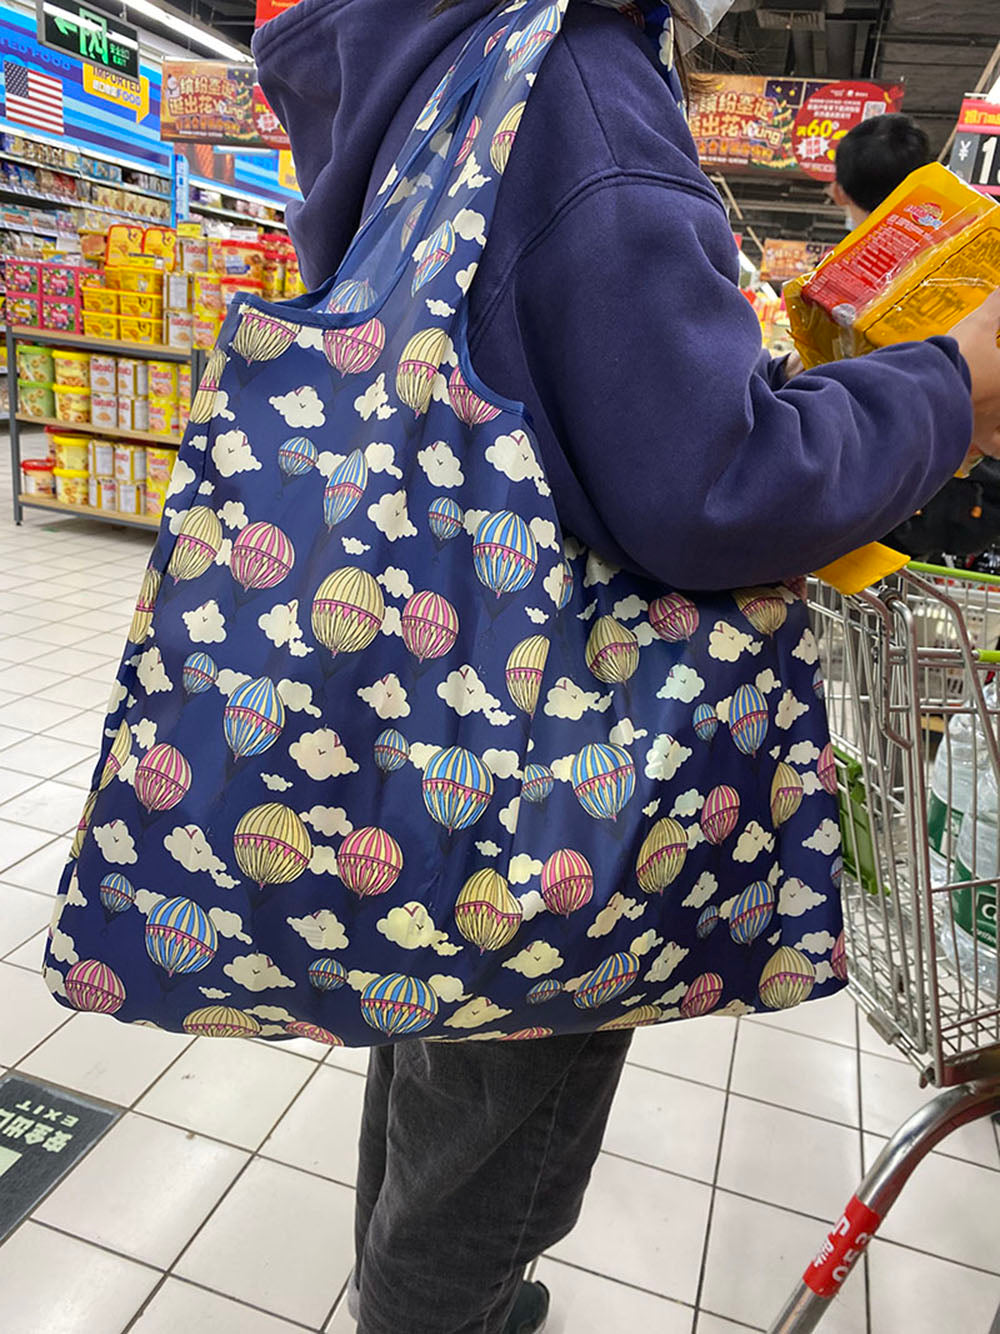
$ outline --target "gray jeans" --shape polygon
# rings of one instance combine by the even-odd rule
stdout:
[[[609,1032],[526,1041],[446,1044],[416,1041],[372,1050],[360,1144],[356,1228],[357,1273],[360,1284],[359,1334],[501,1334],[527,1265],[561,1239],[574,1227],[601,1143],[631,1038],[630,1032]]]

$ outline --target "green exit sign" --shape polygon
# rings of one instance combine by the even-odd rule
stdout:
[[[135,79],[139,78],[139,54],[138,29],[71,0],[37,0],[38,39],[42,44],[107,70]]]

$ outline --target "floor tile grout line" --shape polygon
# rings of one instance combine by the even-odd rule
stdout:
[[[695,1308],[691,1303],[608,1273],[600,1270],[592,1269],[564,1258],[545,1254],[541,1258],[571,1270],[600,1278],[632,1291],[647,1295],[689,1311],[694,1312]]]
[[[345,1299],[347,1291],[353,1275],[353,1269],[348,1274],[333,1304],[320,1324],[319,1329],[324,1332],[328,1327],[341,1304]]]
[[[727,1123],[732,1079],[735,1066],[736,1054],[740,1033],[740,1021],[738,1018],[734,1028],[729,1061],[720,1127],[711,1187],[695,1300],[695,1314],[691,1334],[696,1334],[700,1320],[701,1307],[706,1277],[713,1219]]]

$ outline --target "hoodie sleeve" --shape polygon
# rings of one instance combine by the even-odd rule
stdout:
[[[759,322],[733,280],[732,238],[718,201],[684,181],[621,175],[595,183],[567,205],[517,261],[508,290],[522,346],[523,369],[516,379],[531,386],[525,402],[535,422],[564,525],[588,542],[596,540],[574,522],[574,496],[606,526],[608,556],[617,548],[631,566],[676,587],[704,590],[773,581],[814,569],[887,532],[926,502],[956,472],[972,437],[972,413],[967,369],[952,339],[902,345],[806,374],[779,388],[778,364],[762,357]],[[482,336],[500,311],[497,304],[473,332],[473,349],[494,340]],[[560,478],[574,479],[560,492]]]

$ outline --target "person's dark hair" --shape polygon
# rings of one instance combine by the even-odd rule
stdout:
[[[915,170],[930,162],[930,143],[927,135],[911,117],[903,114],[883,114],[862,122],[844,136],[838,147],[836,159],[836,179],[851,201],[867,212],[872,212]]]

